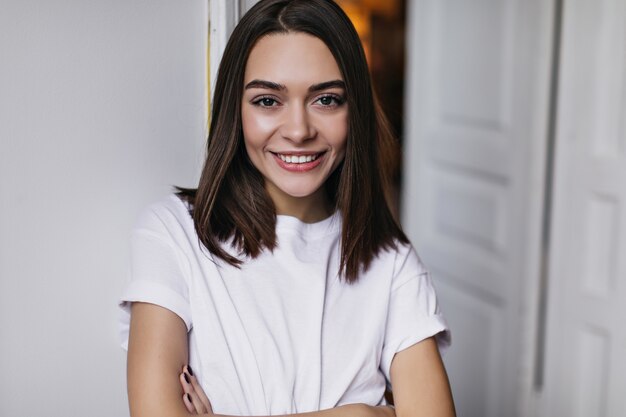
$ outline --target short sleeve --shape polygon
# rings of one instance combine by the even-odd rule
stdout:
[[[451,343],[451,338],[449,328],[445,319],[441,313],[430,273],[424,266],[413,247],[410,245],[404,256],[398,256],[398,269],[394,276],[391,288],[386,327],[381,360],[381,369],[390,385],[390,370],[392,361],[395,354],[431,336],[435,336],[442,356]]]
[[[184,257],[167,233],[167,226],[153,210],[146,210],[140,217],[136,227],[132,230],[130,247],[131,251],[129,275],[128,280],[119,301],[120,312],[119,321],[120,340],[122,348],[128,350],[128,341],[130,321],[131,302],[145,302],[155,304],[168,309],[178,315],[184,321],[188,331],[192,328],[191,311],[190,307],[188,285],[184,271],[186,270]]]

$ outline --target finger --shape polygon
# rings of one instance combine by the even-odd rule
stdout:
[[[192,385],[191,384],[191,380],[189,376],[186,372],[182,372],[179,376],[179,379],[184,393],[190,393],[194,390]]]
[[[185,392],[185,396],[186,402],[191,404],[194,407],[192,413],[202,414],[207,412],[207,408],[203,402],[198,395],[194,386],[192,382],[193,377],[183,368],[183,372],[180,376],[180,380],[183,387],[183,391]],[[201,392],[203,390],[198,386],[196,380],[196,384]]]
[[[187,364],[186,369],[189,377],[190,375],[191,384],[193,387],[194,392],[195,392],[206,409],[211,413],[213,413],[212,407],[210,402],[204,391],[193,373],[192,369]]]
[[[193,414],[198,414],[193,404],[192,399],[189,393],[184,393],[183,396],[183,401],[188,411]]]
[[[195,392],[191,392],[186,394],[188,400],[190,400],[193,405],[195,410],[197,414],[203,414],[208,412],[208,411],[198,396]]]

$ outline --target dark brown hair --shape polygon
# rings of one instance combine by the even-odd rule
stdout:
[[[206,160],[197,190],[177,187],[178,194],[192,204],[192,215],[199,240],[212,254],[237,267],[244,261],[225,252],[220,243],[231,240],[243,255],[255,258],[265,249],[272,251],[276,245],[276,214],[274,205],[264,186],[264,179],[248,158],[243,139],[241,113],[245,67],[250,52],[259,39],[268,34],[298,32],[306,33],[321,39],[333,54],[345,82],[348,108],[348,135],[344,160],[330,176],[325,185],[329,199],[342,215],[341,253],[339,274],[349,283],[357,282],[360,271],[367,270],[372,260],[380,250],[396,247],[395,239],[406,244],[408,240],[391,213],[389,202],[390,195],[387,163],[383,160],[396,143],[385,116],[375,100],[364,52],[354,27],[340,7],[330,0],[261,0],[246,13],[234,30],[225,49],[219,68],[213,99]]]

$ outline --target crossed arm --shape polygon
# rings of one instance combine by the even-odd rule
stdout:
[[[179,380],[181,371],[188,362],[188,346],[186,325],[175,313],[153,304],[132,302],[127,367],[128,394],[131,417],[187,417],[197,415],[189,412],[183,401],[184,392]],[[324,410],[290,415],[301,417],[454,417],[454,408],[448,380],[434,338],[430,338],[394,355],[390,371],[394,395],[395,410],[385,406],[371,406],[364,404],[350,404]],[[201,415],[205,417],[235,417],[214,414],[210,412]]]

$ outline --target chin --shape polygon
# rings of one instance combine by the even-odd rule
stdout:
[[[284,190],[283,188],[282,192],[291,197],[298,198],[302,198],[307,197],[315,193],[316,190],[305,190],[301,189],[295,190]]]
[[[289,186],[283,186],[285,187],[278,186],[279,190],[283,193],[291,197],[298,198],[302,198],[307,197],[312,195],[318,191],[320,187],[318,186],[303,186],[291,185]]]

